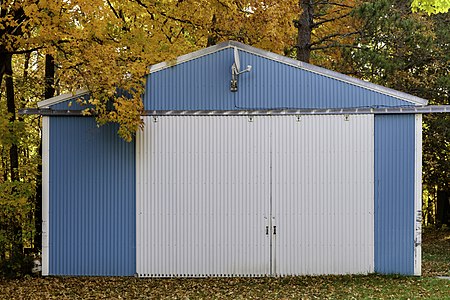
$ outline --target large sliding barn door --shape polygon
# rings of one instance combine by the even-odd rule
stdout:
[[[373,244],[373,178],[374,140],[372,115],[330,116],[258,116],[252,119],[245,116],[184,116],[146,117],[145,129],[137,136],[137,272],[139,276],[240,276],[364,273],[372,272],[374,263]]]
[[[227,276],[231,275],[260,276],[270,273],[269,236],[265,234],[265,227],[269,217],[270,180],[269,173],[269,130],[267,122],[249,122],[248,117],[211,117],[173,117],[145,118],[145,128],[137,138],[137,276]]]
[[[274,272],[278,275],[323,274],[369,273],[374,271],[374,212],[373,201],[374,197],[373,186],[374,179],[373,115],[352,115],[348,116],[336,115],[334,116],[303,116],[295,123],[290,118],[274,117],[272,123],[272,215],[277,232],[273,239],[273,258]]]

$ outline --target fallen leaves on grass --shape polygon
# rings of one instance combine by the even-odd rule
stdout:
[[[422,272],[423,276],[450,276],[450,229],[445,229],[437,230],[429,228],[425,228],[423,232],[422,255]]]
[[[28,278],[13,280],[0,280],[1,298],[18,299],[142,299],[148,298],[167,299],[318,299],[403,298],[430,298],[443,299],[450,296],[450,281],[431,278],[426,278],[372,275],[366,276],[308,276],[273,278],[244,278],[142,279],[127,277],[68,277]]]
[[[0,279],[0,299],[146,299],[150,298],[163,299],[363,299],[450,299],[450,280],[436,279],[429,276],[444,275],[450,275],[450,230],[424,230],[422,274],[429,277],[411,277],[374,275],[362,276],[315,276],[247,278],[201,278],[141,279],[130,277],[49,277],[45,278],[27,277],[19,279]]]

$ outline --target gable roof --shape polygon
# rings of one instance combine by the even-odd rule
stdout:
[[[185,63],[195,59],[215,53],[229,48],[233,48],[267,59],[289,66],[301,69],[313,73],[317,74],[358,87],[388,96],[417,105],[427,105],[428,101],[422,98],[372,83],[346,75],[320,67],[267,51],[234,41],[228,41],[184,55],[180,56],[173,60],[152,65],[149,69],[151,73],[155,73],[171,67]],[[85,95],[89,93],[85,88],[71,93],[64,94],[51,98],[45,100],[38,103],[38,108],[48,108],[53,105]]]
[[[150,73],[154,73],[207,55],[229,48],[236,48],[239,50],[287,65],[327,77],[356,86],[373,91],[418,105],[427,105],[428,101],[425,99],[402,92],[366,81],[327,69],[267,51],[234,41],[228,41],[184,55],[180,56],[173,60],[156,64],[150,67]]]

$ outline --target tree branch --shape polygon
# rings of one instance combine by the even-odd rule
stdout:
[[[44,46],[41,46],[37,47],[25,50],[6,51],[0,51],[0,53],[5,54],[13,54],[11,55],[18,54],[25,54],[29,53],[45,48]]]
[[[350,12],[347,13],[343,15],[338,16],[334,18],[329,19],[325,19],[325,20],[313,23],[311,27],[314,28],[316,28],[321,25],[326,23],[331,22],[342,19],[350,15],[352,13]]]
[[[353,8],[353,6],[348,5],[341,3],[325,1],[320,1],[322,2],[317,2],[313,4],[316,5],[331,5],[340,7],[349,8]]]
[[[311,47],[311,50],[323,50],[332,48],[337,47],[347,48],[363,50],[368,49],[365,47],[358,46],[352,45],[348,45],[335,42],[327,45],[321,46]]]
[[[317,41],[311,43],[310,45],[312,46],[321,44],[326,41],[336,37],[346,37],[358,34],[361,32],[357,31],[353,31],[355,32],[344,33],[346,34],[337,33],[328,35],[324,37]]]
[[[188,24],[195,27],[203,27],[199,24],[196,24],[189,20],[182,19],[168,15],[166,12],[160,12],[159,14],[171,20],[186,24]]]
[[[116,17],[116,18],[121,19],[119,15],[116,11],[115,9],[109,0],[106,0],[106,1],[108,5],[111,9]]]
[[[166,12],[162,11],[160,12],[158,12],[158,14],[171,20],[186,24],[188,24],[195,27],[201,27],[201,25],[193,23],[193,22],[189,20],[183,19],[168,15]],[[139,5],[145,8],[152,18],[154,18],[155,13],[154,13],[149,10],[149,6],[141,1],[142,0],[132,0],[134,1]]]

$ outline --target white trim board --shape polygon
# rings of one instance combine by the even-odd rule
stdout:
[[[49,166],[50,150],[50,118],[47,116],[43,116],[42,121],[42,276],[49,276],[49,180],[50,170]]]
[[[90,92],[86,89],[79,89],[72,93],[67,93],[56,96],[42,101],[38,102],[38,108],[48,108],[53,105],[66,101],[70,99],[82,96],[87,94]]]
[[[422,237],[422,170],[422,114],[416,114],[415,117],[415,173],[414,186],[414,232],[414,275],[421,276],[422,249],[421,247]]]

